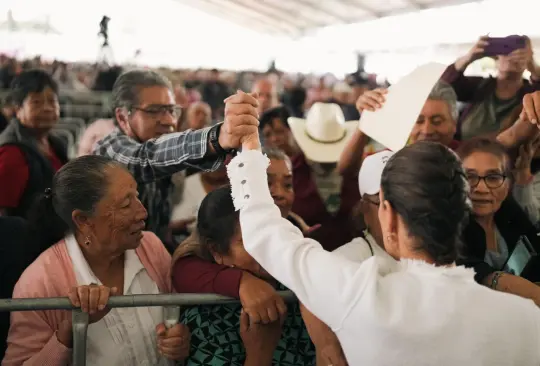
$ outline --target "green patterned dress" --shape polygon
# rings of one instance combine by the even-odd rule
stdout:
[[[185,366],[242,366],[245,360],[245,351],[239,331],[240,327],[239,315],[241,310],[241,304],[226,304],[224,305],[210,305],[187,307],[183,308],[182,315],[182,323],[188,326],[191,332],[191,343],[190,356],[185,362]],[[298,303],[289,303],[288,312],[283,327],[282,336],[273,354],[273,365],[286,366],[315,366],[316,362],[315,348],[309,336],[301,315]],[[283,286],[279,286],[279,290],[286,290]]]

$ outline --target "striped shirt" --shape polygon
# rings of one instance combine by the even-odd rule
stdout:
[[[174,186],[171,181],[172,174],[190,167],[204,171],[213,171],[217,169],[223,164],[225,157],[216,155],[206,156],[208,144],[208,134],[211,127],[194,131],[190,130],[178,133],[172,133],[140,143],[121,132],[118,128],[95,145],[94,154],[109,157],[126,166],[137,182],[141,201],[148,211],[147,225],[146,230],[154,232],[162,241],[166,242],[172,207],[171,202]]]

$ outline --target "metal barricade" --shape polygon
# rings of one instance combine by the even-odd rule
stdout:
[[[0,312],[7,311],[59,310],[72,310],[73,344],[72,352],[73,360],[73,366],[86,366],[86,341],[88,325],[88,314],[73,306],[67,297],[59,298],[41,298],[9,299],[0,299]],[[160,294],[158,295],[140,295],[114,296],[109,299],[108,304],[108,308],[142,307],[165,306],[182,306],[211,305],[233,303],[238,303],[237,299],[222,296],[213,294]],[[292,302],[296,300],[295,295],[290,291],[282,291],[277,293],[287,302]]]

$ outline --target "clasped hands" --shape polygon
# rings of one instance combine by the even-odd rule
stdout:
[[[260,149],[260,145],[258,128],[259,124],[259,115],[257,110],[258,104],[257,95],[253,93],[249,94],[239,90],[237,93],[225,99],[225,119],[220,131],[219,140],[219,145],[225,149],[236,149],[240,147],[246,150]]]

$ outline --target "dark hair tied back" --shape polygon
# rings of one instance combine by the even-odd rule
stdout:
[[[224,255],[229,253],[231,241],[238,229],[239,217],[238,211],[235,210],[231,194],[231,190],[230,186],[224,186],[209,193],[203,200],[199,208],[197,220],[197,229],[201,242],[201,252],[204,257],[210,260],[214,260],[211,254],[212,251],[219,254]]]
[[[37,236],[44,238],[43,241],[51,245],[62,239],[67,232],[74,232],[76,228],[72,220],[73,210],[79,210],[88,215],[92,215],[99,201],[105,196],[109,183],[107,169],[113,166],[123,168],[120,164],[106,157],[93,155],[86,155],[70,161],[65,165],[54,175],[51,187],[44,190],[29,215],[30,226],[35,231]]]
[[[430,142],[418,142],[399,151],[389,160],[382,175],[381,186],[385,198],[392,206],[405,222],[411,236],[417,239],[417,250],[427,253],[437,264],[442,265],[453,263],[457,259],[461,245],[460,236],[467,222],[470,210],[469,189],[465,174],[460,161],[456,154],[441,144]]]

